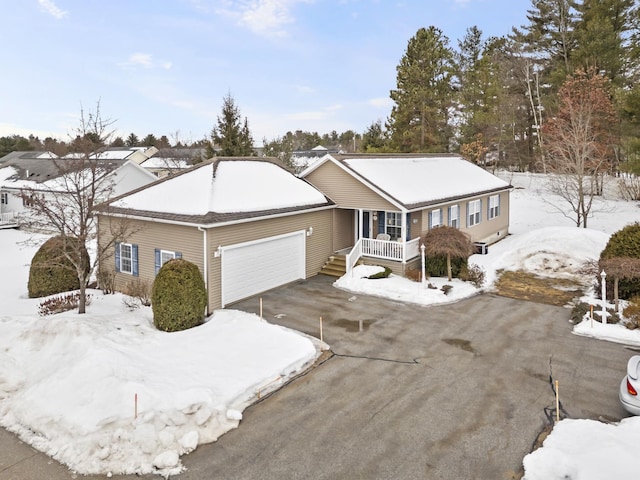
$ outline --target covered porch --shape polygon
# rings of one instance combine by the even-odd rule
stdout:
[[[18,228],[17,220],[17,216],[16,212],[6,212],[4,213],[0,213],[0,229],[11,228]]]
[[[421,225],[421,216],[405,211],[385,211],[358,209],[353,211],[353,227],[354,233],[353,246],[345,250],[346,264],[346,272],[349,273],[361,257],[367,257],[405,264],[420,255]],[[412,223],[414,232],[412,236]]]

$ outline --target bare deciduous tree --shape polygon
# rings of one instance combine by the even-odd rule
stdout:
[[[577,72],[575,76],[565,81],[558,94],[558,110],[555,116],[549,119],[543,128],[548,170],[552,174],[550,184],[551,191],[569,203],[577,226],[586,228],[588,217],[592,207],[594,198],[601,190],[598,184],[599,177],[611,170],[612,161],[615,157],[613,148],[614,140],[613,130],[617,124],[615,111],[609,93],[609,82],[604,76],[591,72]]]
[[[95,252],[92,261],[82,254],[86,249],[91,251],[95,243],[97,232],[96,218],[97,206],[111,197],[114,190],[114,178],[108,175],[113,166],[106,160],[100,158],[99,149],[107,144],[113,133],[110,128],[114,121],[103,118],[100,111],[100,105],[98,101],[94,112],[86,112],[81,108],[80,123],[71,142],[73,152],[64,158],[45,160],[53,162],[57,171],[56,177],[35,187],[24,188],[20,193],[28,210],[19,220],[21,226],[28,231],[54,233],[62,238],[62,252],[70,262],[78,277],[80,288],[80,296],[78,313],[85,313],[86,305],[85,291],[91,277],[97,266],[117,240],[124,238],[130,229],[126,219],[112,225],[110,238],[102,242]]]

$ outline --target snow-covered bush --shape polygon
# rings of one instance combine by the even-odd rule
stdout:
[[[60,313],[74,309],[78,307],[80,298],[80,292],[70,292],[65,294],[55,296],[48,298],[40,303],[38,311],[40,316],[45,316]],[[85,305],[90,305],[91,301],[91,295],[85,295]]]

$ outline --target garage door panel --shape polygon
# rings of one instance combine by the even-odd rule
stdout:
[[[223,247],[222,254],[222,302],[223,306],[233,302],[295,280],[305,278],[305,231],[291,234],[263,239],[256,242]]]

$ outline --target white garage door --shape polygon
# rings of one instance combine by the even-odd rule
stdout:
[[[292,281],[305,278],[305,230],[295,233],[271,237],[252,242],[223,247],[221,252],[222,262],[222,306],[284,284]]]

